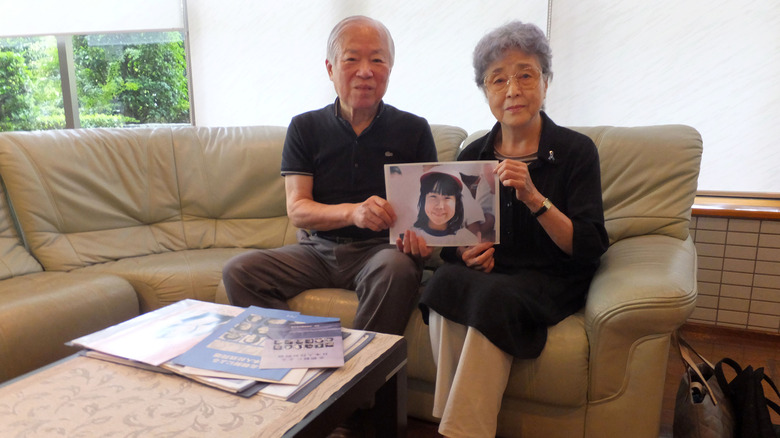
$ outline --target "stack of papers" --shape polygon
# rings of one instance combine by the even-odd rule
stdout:
[[[301,393],[301,389],[313,383],[328,370],[344,365],[345,354],[361,348],[373,338],[369,333],[341,328],[339,319],[302,315],[297,312],[255,307],[243,308],[187,299],[86,336],[73,340],[68,344],[85,348],[87,356],[161,372],[176,373],[202,383],[249,397],[258,392],[265,392],[270,396],[286,399]]]

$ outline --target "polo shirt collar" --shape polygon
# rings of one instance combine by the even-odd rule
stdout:
[[[334,104],[334,116],[338,119],[348,123],[341,115],[340,110],[340,97],[336,97]],[[383,100],[380,100],[377,112],[372,122],[377,120],[383,113],[385,109],[385,105]]]

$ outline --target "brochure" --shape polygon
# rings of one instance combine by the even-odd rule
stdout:
[[[322,368],[338,367],[344,364],[344,352],[340,321],[336,320],[327,322],[293,323],[288,325],[288,331],[277,336],[269,335],[268,346],[264,352],[261,368],[309,368],[313,367]]]
[[[190,349],[213,331],[221,324],[231,320],[244,309],[232,306],[206,302],[190,299],[186,299],[142,315],[103,330],[72,340],[67,344],[154,366],[159,366]]]
[[[307,369],[305,376],[299,384],[295,385],[287,385],[271,383],[261,385],[261,388],[258,392],[266,396],[294,402],[297,402],[317,386],[331,374],[336,369],[330,368]],[[342,333],[344,349],[344,360],[348,361],[373,339],[376,333],[359,330],[342,329]]]
[[[298,315],[279,315],[280,311],[251,306],[228,323],[220,327],[186,352],[172,360],[175,364],[260,379],[280,380],[293,368],[326,367],[337,367],[343,365],[343,348],[340,332],[340,319]],[[275,341],[282,341],[282,347],[277,354],[272,353]],[[273,354],[277,358],[268,360],[276,368],[269,368],[265,360],[267,354]],[[287,356],[279,353],[295,351],[296,354]],[[321,340],[319,348],[315,348],[317,339]],[[306,348],[308,340],[313,347]],[[285,345],[290,345],[290,349],[285,349]],[[283,363],[286,368],[278,368]],[[331,338],[327,342],[323,338]]]
[[[498,177],[493,172],[499,161],[462,161],[400,164],[389,164],[384,166],[387,199],[397,215],[397,220],[390,229],[390,243],[395,244],[397,238],[402,238],[407,229],[423,237],[429,246],[468,246],[483,242],[499,243],[500,229],[500,215],[496,214],[499,200]]]

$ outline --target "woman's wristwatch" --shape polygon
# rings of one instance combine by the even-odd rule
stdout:
[[[549,198],[545,198],[542,203],[539,209],[536,211],[532,213],[533,217],[537,218],[549,210],[552,206],[552,204]]]

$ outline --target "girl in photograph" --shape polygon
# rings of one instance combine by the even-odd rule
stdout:
[[[464,227],[463,185],[459,178],[444,172],[434,171],[423,174],[420,179],[420,194],[418,202],[418,215],[412,231],[423,237],[428,245],[460,245],[476,243],[476,236]]]

